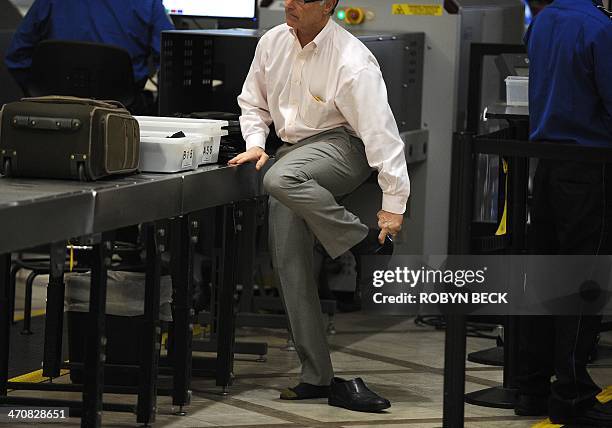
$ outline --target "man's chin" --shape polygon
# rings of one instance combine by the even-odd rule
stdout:
[[[298,24],[298,20],[293,17],[289,15],[286,15],[286,21],[287,25],[293,28],[296,28]]]

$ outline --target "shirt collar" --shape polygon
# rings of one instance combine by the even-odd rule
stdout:
[[[306,50],[315,49],[322,45],[329,36],[332,31],[334,25],[336,25],[332,18],[330,18],[325,26],[310,43],[306,45],[303,49]],[[295,29],[289,26],[289,30],[295,39],[295,40],[299,45],[299,41]]]
[[[328,22],[311,43],[312,43],[316,46],[314,47],[319,47],[329,36],[332,30],[333,25],[335,25],[335,24],[332,18],[329,18]]]

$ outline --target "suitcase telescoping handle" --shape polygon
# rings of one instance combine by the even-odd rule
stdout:
[[[82,124],[80,120],[71,118],[62,118],[42,117],[15,115],[12,120],[13,127],[20,128],[62,131],[76,131],[80,129]]]
[[[102,108],[115,109],[126,109],[124,105],[118,101],[110,100],[96,100],[87,98],[83,98],[67,96],[58,96],[52,95],[50,96],[34,97],[26,98],[22,98],[21,101],[37,102],[42,103],[65,104],[73,104],[88,105]]]

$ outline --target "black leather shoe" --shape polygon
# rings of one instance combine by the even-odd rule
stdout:
[[[367,236],[360,242],[350,249],[354,256],[390,255],[393,254],[394,245],[392,239],[387,235],[383,244],[381,245],[378,239],[381,230],[376,230],[370,229]]]
[[[514,411],[517,416],[544,416],[548,415],[548,397],[539,396],[535,396],[519,395],[516,402]]]
[[[355,411],[366,412],[379,412],[388,408],[391,406],[390,402],[369,389],[361,378],[357,378],[352,380],[346,380],[339,378],[333,378],[330,387],[330,394],[328,400],[328,404],[332,406],[340,407]]]

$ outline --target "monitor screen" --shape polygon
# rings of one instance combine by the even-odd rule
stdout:
[[[170,15],[201,17],[224,18],[256,19],[256,0],[163,0],[163,4]]]

